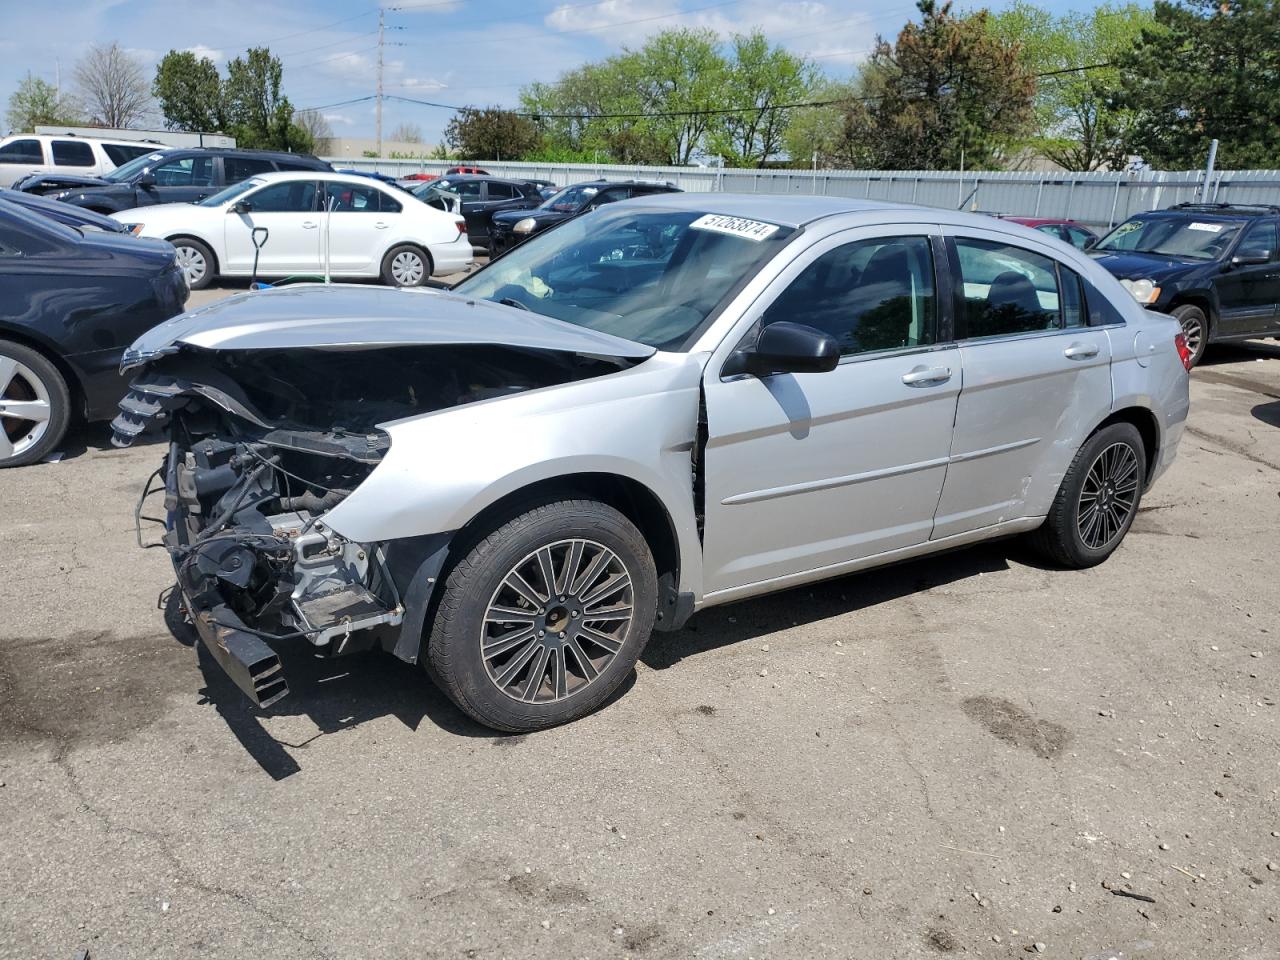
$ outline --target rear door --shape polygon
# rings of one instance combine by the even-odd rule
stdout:
[[[389,237],[395,234],[394,227],[400,216],[400,203],[387,196],[385,202],[383,191],[375,184],[328,181],[325,185],[325,200],[322,206],[329,210],[322,222],[322,232],[327,232],[328,258],[332,273],[353,276],[373,276],[379,273]],[[322,237],[321,248],[323,254],[325,241]]]
[[[241,214],[229,210],[225,216],[225,272],[244,275],[252,271],[254,259],[253,229],[264,228],[267,232],[259,254],[258,273],[264,276],[282,276],[319,273],[321,246],[320,216],[317,210],[317,182],[308,178],[269,183],[241,197],[250,207],[249,212]]]
[[[1253,223],[1247,228],[1215,281],[1219,302],[1219,334],[1240,335],[1267,332],[1274,328],[1280,293],[1280,239],[1277,235],[1277,222],[1273,219],[1263,219]]]
[[[706,410],[704,572],[706,593],[737,590],[926,542],[944,479],[961,379],[959,350],[940,341],[938,287],[945,287],[946,262],[938,264],[927,228],[885,226],[847,231],[817,242],[784,271],[747,316],[746,341],[769,323],[786,320],[828,331],[840,345],[843,357],[834,372],[723,378],[709,366],[704,383]]]
[[[993,230],[947,228],[954,292],[958,341],[964,382],[957,409],[950,461],[931,536],[940,539],[1024,516],[1036,516],[1046,510],[1073,456],[1091,429],[1106,416],[1111,407],[1110,347],[1106,329],[1088,326],[1080,277],[1044,250],[1036,250]]]

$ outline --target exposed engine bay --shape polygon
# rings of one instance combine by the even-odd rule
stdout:
[[[209,649],[236,682],[258,704],[265,707],[289,692],[269,640],[307,640],[320,654],[337,655],[381,644],[406,659],[416,659],[429,591],[421,588],[423,563],[444,550],[428,537],[374,544],[353,543],[328,528],[323,518],[365,480],[389,450],[390,437],[375,424],[617,371],[633,361],[489,344],[222,351],[188,348],[151,361],[134,381],[113,424],[116,445],[126,446],[149,426],[168,425],[169,447],[163,466],[166,547],[172,558],[185,608]],[[417,633],[401,643],[400,626]]]

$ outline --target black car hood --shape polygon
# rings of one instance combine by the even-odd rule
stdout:
[[[1097,263],[1118,279],[1148,279],[1156,281],[1171,277],[1184,275],[1192,271],[1209,265],[1212,261],[1170,257],[1165,255],[1130,252],[1114,252],[1098,251],[1090,254]]]
[[[535,208],[528,209],[504,211],[492,214],[491,222],[509,227],[524,219],[533,219],[540,227],[559,222],[574,216],[575,212],[547,210]]]
[[[40,193],[55,189],[61,189],[81,187],[106,187],[117,186],[117,184],[100,178],[65,174],[42,174],[27,176],[14,187],[25,192],[36,192]]]

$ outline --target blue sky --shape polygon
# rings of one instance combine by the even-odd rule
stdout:
[[[534,80],[553,80],[562,71],[640,43],[652,32],[678,26],[707,26],[724,34],[759,27],[776,42],[812,58],[834,76],[850,75],[879,33],[891,36],[916,12],[911,0],[602,0],[598,2],[546,0],[408,0],[386,4],[385,93],[455,104],[516,104],[520,86]],[[62,82],[69,85],[74,63],[91,43],[116,40],[147,63],[148,75],[168,49],[190,49],[214,58],[220,66],[252,45],[268,45],[284,62],[284,90],[297,108],[321,107],[338,136],[373,136],[374,103],[325,106],[374,93],[378,4],[357,0],[82,0],[74,3],[63,0],[0,0],[0,97],[3,104],[28,70],[54,83],[60,69]],[[428,142],[437,142],[450,112],[388,100],[384,108],[384,136],[402,122],[418,125]],[[1048,0],[1042,4],[1056,10],[1086,6],[1077,0]]]

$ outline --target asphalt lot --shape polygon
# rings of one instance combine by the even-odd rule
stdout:
[[[705,612],[678,634],[656,636],[623,696],[580,723],[527,737],[498,737],[464,719],[418,671],[381,654],[324,662],[293,646],[282,651],[293,693],[264,716],[253,711],[156,600],[172,579],[165,553],[135,546],[132,506],[162,449],[111,450],[105,425],[77,434],[60,462],[0,472],[0,836],[0,957],[123,957],[838,958],[990,957],[1263,958],[1280,953],[1280,745],[1277,730],[1280,528],[1280,343],[1213,351],[1192,378],[1193,416],[1176,465],[1147,497],[1129,538],[1109,563],[1084,573],[1045,570],[1015,542],[999,543]]]

